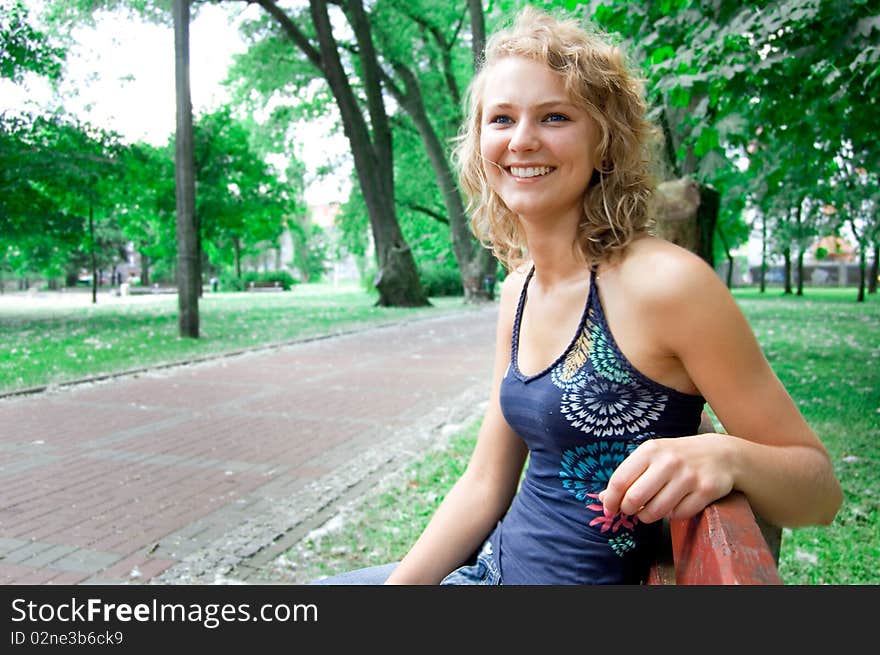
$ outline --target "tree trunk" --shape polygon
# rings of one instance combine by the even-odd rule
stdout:
[[[440,140],[428,116],[417,78],[410,69],[397,62],[393,67],[404,82],[405,90],[401,89],[387,76],[383,76],[386,86],[413,121],[427,152],[434,174],[442,193],[450,227],[450,236],[464,291],[465,302],[475,303],[490,300],[493,294],[495,273],[497,269],[497,259],[475,239],[468,224],[468,218],[453,171]],[[491,277],[491,284],[487,283]]]
[[[760,281],[760,292],[765,294],[766,288],[767,253],[767,237],[766,214],[762,212],[761,255],[761,261],[759,277]]]
[[[697,222],[699,238],[698,248],[695,252],[707,262],[714,269],[714,236],[720,205],[720,194],[716,189],[700,184],[700,202],[697,215]]]
[[[803,263],[805,247],[805,241],[803,233],[803,206],[805,201],[805,197],[801,197],[796,210],[796,240],[798,248],[797,263],[797,290],[796,295],[803,296],[803,276],[804,274]]]
[[[177,278],[180,337],[199,338],[199,282],[198,235],[195,213],[194,167],[193,158],[193,128],[189,68],[189,36],[190,0],[174,0],[173,8],[175,43],[176,99],[177,114],[175,155],[178,264]]]
[[[797,260],[798,282],[796,295],[803,296],[804,276],[804,259],[805,251],[802,245],[800,246],[798,251]]]
[[[866,280],[867,264],[866,248],[860,248],[859,263],[859,270],[860,274],[858,295],[857,298],[857,302],[864,302],[866,295]]]
[[[234,253],[234,263],[235,273],[236,279],[240,280],[242,276],[241,265],[241,250],[239,237],[235,236],[232,238],[232,242]]]
[[[713,236],[718,216],[720,194],[715,190],[701,185],[691,177],[686,176],[678,179],[664,182],[658,185],[654,206],[656,219],[655,232],[658,236],[696,253],[714,268],[714,247]]]
[[[145,287],[150,285],[150,266],[151,264],[150,257],[142,252],[140,253],[141,263],[141,285]]]
[[[868,281],[868,294],[877,294],[878,275],[880,275],[880,271],[878,271],[878,259],[880,259],[880,244],[874,242],[873,249],[873,258]]]
[[[317,49],[275,0],[254,0],[279,24],[286,34],[322,74],[329,86],[340,111],[344,132],[349,142],[360,186],[364,197],[376,251],[377,271],[375,285],[379,293],[379,306],[419,306],[429,304],[423,290],[411,251],[401,232],[394,205],[393,158],[391,147],[391,132],[382,97],[380,78],[381,72],[373,45],[371,30],[361,0],[341,0],[337,3],[347,15],[356,39],[363,78],[362,90],[366,98],[370,121],[369,128],[342,64],[329,17],[327,0],[309,0],[310,13],[318,44]]]
[[[867,239],[860,236],[853,220],[849,220],[850,227],[859,249],[859,285],[857,297],[857,302],[864,302],[866,294],[867,262]],[[841,272],[840,274],[844,281],[841,286],[845,286],[847,277],[845,265],[841,265]]]
[[[486,40],[485,29],[485,23],[482,4],[482,0],[468,0],[468,8],[470,16],[472,38],[471,42],[474,71],[478,71],[481,64]]]
[[[790,247],[786,246],[783,252],[784,262],[784,295],[792,295],[793,292],[792,287],[792,281],[791,277],[792,273],[791,258],[791,254]]]
[[[716,229],[721,240],[722,245],[724,249],[727,261],[726,284],[727,288],[731,289],[733,285],[733,275],[735,262],[730,250],[727,240],[720,223],[716,223]]]
[[[322,68],[341,113],[344,131],[350,143],[359,181],[368,210],[376,250],[377,270],[374,285],[379,292],[378,304],[384,306],[423,306],[429,304],[421,284],[413,255],[400,230],[394,203],[393,160],[390,126],[388,122],[381,91],[380,74],[369,25],[361,0],[350,0],[345,4],[358,46],[372,134],[366,123],[339,57],[338,46],[333,35],[326,1],[310,0],[311,13],[318,38]]]
[[[92,304],[96,304],[97,300],[96,299],[98,280],[97,262],[95,248],[94,216],[93,207],[93,202],[90,198],[89,205],[89,212],[88,216],[90,241],[90,257],[92,272],[92,286],[91,290],[92,294]]]

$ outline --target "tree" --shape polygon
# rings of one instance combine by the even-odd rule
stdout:
[[[876,243],[880,229],[880,212],[878,212],[878,199],[880,195],[878,191],[878,175],[854,165],[855,153],[849,149],[843,149],[839,156],[839,170],[832,180],[830,187],[830,203],[827,213],[839,216],[840,226],[849,227],[858,247],[859,259],[859,284],[856,301],[865,302],[867,278],[867,254],[871,244]]]
[[[657,106],[655,116],[664,129],[667,157],[672,175],[696,175],[703,183],[714,184],[721,192],[723,206],[728,194],[717,182],[718,172],[728,168],[732,157],[743,157],[750,143],[763,133],[772,136],[774,147],[795,150],[814,161],[824,153],[826,161],[847,141],[858,144],[857,151],[871,150],[876,161],[876,140],[868,136],[877,132],[877,116],[870,109],[880,75],[880,52],[874,35],[880,24],[875,7],[866,2],[842,3],[831,0],[790,0],[749,2],[666,0],[654,3],[588,2],[599,24],[628,38],[647,75],[651,101]],[[788,129],[800,125],[805,129]]]
[[[201,289],[199,246],[199,234],[195,211],[195,188],[193,154],[193,125],[189,73],[189,29],[190,13],[189,0],[174,0],[173,8],[175,40],[176,120],[176,149],[175,154],[177,235],[178,258],[177,277],[180,336],[194,338],[199,338],[199,322],[198,301]]]
[[[92,301],[96,302],[99,265],[104,258],[103,246],[112,252],[119,249],[111,227],[99,224],[108,222],[116,199],[122,147],[117,136],[61,114],[46,116],[4,116],[0,123],[0,222],[7,245],[6,252],[14,257],[20,271],[25,264],[32,270],[42,270],[56,276],[66,257],[70,260],[78,249],[88,255],[86,264],[92,271]]]
[[[394,197],[392,137],[381,88],[380,70],[369,20],[361,0],[345,0],[339,4],[353,34],[357,52],[353,62],[359,69],[361,86],[356,92],[343,60],[344,50],[335,35],[330,16],[329,1],[309,0],[309,28],[314,31],[311,37],[299,23],[306,24],[302,16],[285,10],[272,0],[255,0],[272,17],[282,31],[327,83],[340,113],[344,132],[349,141],[360,186],[364,196],[376,248],[377,272],[375,285],[379,292],[379,305],[410,306],[427,304],[410,248],[404,239],[397,219]],[[357,91],[362,93],[366,111],[362,110]]]
[[[268,242],[277,244],[287,219],[297,213],[303,214],[297,182],[280,183],[277,175],[257,152],[251,141],[253,136],[243,122],[233,117],[230,107],[225,107],[199,118],[195,128],[195,173],[198,184],[197,205],[202,240],[212,248],[217,263],[229,259],[223,257],[223,248],[231,248],[236,277],[241,278],[241,256]]]
[[[385,104],[396,108],[390,119],[396,209],[404,237],[416,252],[409,235],[414,230],[406,224],[417,214],[420,226],[428,216],[442,224],[449,240],[469,300],[488,297],[483,279],[495,274],[498,265],[491,253],[476,242],[468,226],[468,219],[448,156],[449,142],[456,134],[461,122],[461,88],[474,73],[474,55],[467,45],[465,35],[469,11],[464,5],[382,0],[371,6],[368,18],[383,90],[397,102]],[[299,116],[308,116],[326,111],[323,96],[314,84],[316,70],[292,59],[280,48],[272,30],[252,24],[247,30],[255,42],[246,56],[240,59],[236,72],[243,96],[258,92],[264,99],[297,98]],[[337,40],[355,89],[365,88],[365,71],[372,70],[363,66],[360,43],[354,35]],[[397,164],[401,157],[413,160],[410,144],[425,151],[424,166],[407,170]],[[478,16],[478,30],[482,30],[482,9],[479,3],[472,3],[471,13]],[[355,24],[351,7],[342,2],[350,26]],[[275,111],[276,119],[289,120],[291,111]],[[362,111],[369,112],[367,94],[361,94]],[[433,172],[433,177],[412,174],[427,168]],[[482,51],[482,37],[478,37],[478,49]],[[412,141],[410,134],[418,135],[419,141]],[[408,147],[399,147],[402,140]]]
[[[375,8],[376,31],[380,38],[382,56],[389,70],[380,69],[384,86],[404,110],[416,129],[429,160],[437,184],[441,192],[454,255],[459,269],[466,300],[473,301],[487,298],[492,287],[482,282],[488,277],[494,278],[498,264],[493,255],[474,239],[469,227],[468,218],[448,155],[447,143],[455,136],[461,123],[461,96],[454,61],[465,14],[461,8],[432,4],[430,8],[422,4],[392,0],[388,11],[381,2]],[[482,8],[473,3],[469,6],[471,21],[477,25],[478,39],[482,28]],[[425,100],[426,90],[430,92],[431,116],[439,116],[432,121]],[[474,71],[472,62],[465,79],[470,79]],[[474,50],[471,61],[479,57]]]
[[[137,142],[125,150],[122,168],[124,177],[121,183],[122,192],[117,201],[116,210],[123,234],[132,241],[141,259],[141,284],[148,286],[151,282],[151,267],[158,263],[165,270],[174,270],[177,254],[175,208],[175,195],[174,150],[172,146],[158,147]]]
[[[38,173],[32,146],[27,140],[27,135],[33,126],[33,116],[20,116],[4,112],[0,119],[0,272],[7,270],[23,275],[26,271],[43,269],[52,274],[62,267],[63,257],[59,256],[59,250],[73,248],[69,242],[64,249],[60,247],[59,238],[70,233],[65,216],[30,180]],[[48,36],[31,25],[28,7],[20,0],[0,0],[0,77],[18,83],[25,73],[32,73],[55,81],[59,78],[66,53],[63,48],[51,44]],[[41,223],[50,229],[38,229]],[[0,294],[4,287],[0,283]]]

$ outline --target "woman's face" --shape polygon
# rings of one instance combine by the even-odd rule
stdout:
[[[581,218],[583,196],[594,170],[601,163],[594,160],[600,130],[586,112],[574,105],[565,90],[562,76],[541,63],[518,57],[507,57],[492,64],[487,73],[482,97],[483,109],[481,120],[480,148],[487,182],[510,209],[526,222],[541,221],[545,223]]]

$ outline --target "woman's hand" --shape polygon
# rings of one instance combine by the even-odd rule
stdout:
[[[694,516],[712,502],[732,492],[734,480],[728,455],[730,447],[727,434],[708,433],[685,437],[653,439],[640,444],[618,467],[610,478],[606,489],[599,494],[606,515],[613,516],[618,513],[637,516],[642,522],[652,522],[667,516],[671,519],[684,519]]]

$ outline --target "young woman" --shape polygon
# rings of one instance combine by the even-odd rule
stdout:
[[[574,24],[527,7],[510,30],[496,34],[487,44],[485,64],[472,82],[470,116],[457,152],[463,186],[470,199],[474,232],[510,269],[501,292],[495,367],[490,399],[470,463],[402,562],[372,571],[389,584],[616,584],[641,582],[652,559],[662,517],[688,518],[735,489],[744,493],[757,513],[776,525],[830,524],[843,498],[828,455],[771,369],[735,301],[713,271],[698,256],[649,234],[650,182],[648,148],[653,129],[646,119],[641,84],[628,70],[618,49]],[[705,402],[714,410],[726,433],[697,434]]]

